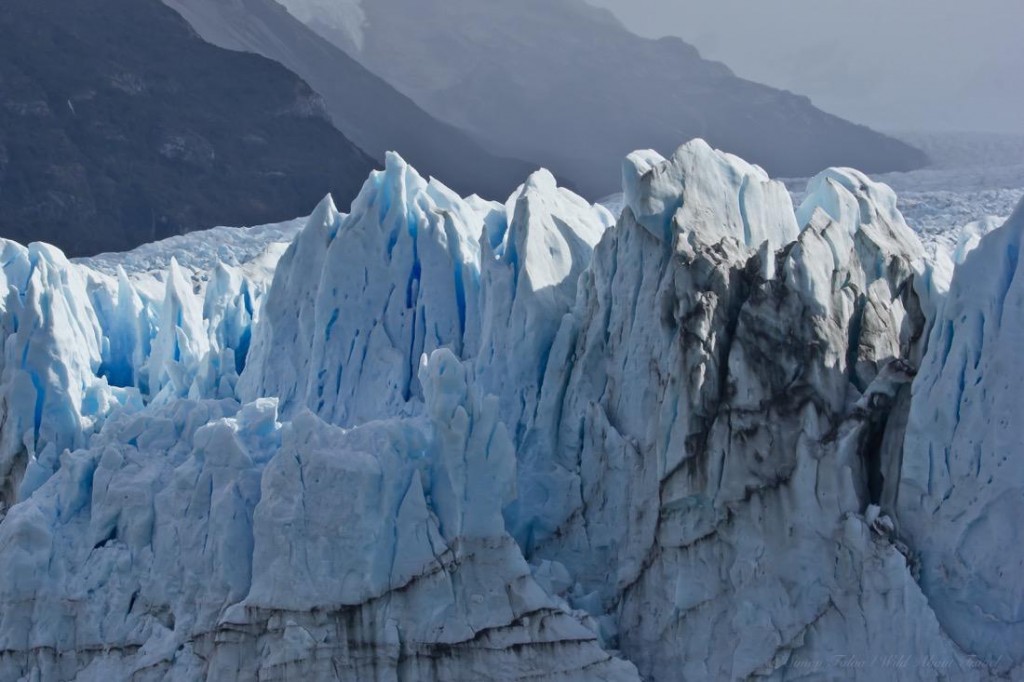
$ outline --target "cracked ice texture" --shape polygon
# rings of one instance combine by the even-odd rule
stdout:
[[[874,432],[882,432],[881,453],[893,451],[884,434],[889,409],[899,412],[901,389],[909,379],[892,361],[914,357],[923,324],[913,280],[923,250],[896,210],[893,193],[852,170],[834,169],[814,180],[799,214],[806,221],[801,232],[784,190],[748,165],[697,142],[684,147],[670,160],[635,154],[625,166],[626,206],[618,225],[599,245],[580,283],[578,302],[557,336],[536,422],[520,452],[520,497],[512,525],[529,554],[562,563],[581,585],[579,604],[614,617],[621,651],[653,679],[778,677],[796,672],[794,661],[827,660],[835,654],[913,652],[941,656],[969,675],[967,662],[943,634],[895,544],[870,532],[861,515],[873,497],[862,455]],[[753,186],[765,198],[755,210],[743,209]],[[896,616],[879,593],[901,602]],[[874,680],[874,670],[852,673]]]
[[[3,493],[0,556],[0,677],[290,679],[300,676],[349,679],[637,679],[652,679],[815,678],[837,656],[913,655],[947,663],[959,677],[983,679],[990,660],[1014,649],[1013,606],[1021,581],[1005,566],[943,583],[951,560],[969,549],[981,568],[1011,535],[1013,476],[990,483],[954,466],[943,489],[919,483],[942,445],[972,438],[970,427],[1013,410],[1003,358],[1021,313],[1012,304],[1013,268],[993,256],[1019,250],[1019,228],[979,225],[947,263],[929,263],[888,188],[851,169],[831,169],[814,178],[799,209],[762,170],[695,140],[667,159],[650,152],[633,153],[623,166],[626,207],[617,223],[539,171],[504,204],[459,196],[390,155],[345,216],[326,198],[286,250],[272,243],[262,256],[250,238],[231,259],[169,258],[162,250],[126,256],[126,268],[69,263],[50,246],[4,243]],[[983,407],[964,390],[951,441],[927,419],[953,413],[946,386],[972,352],[993,364],[979,383]],[[943,354],[944,325],[965,316],[982,320],[982,336],[959,334]],[[1009,425],[980,450],[982,466],[998,465],[990,445],[1013,447]],[[843,678],[884,679],[891,670],[842,669]],[[900,669],[901,679],[934,679],[934,668]],[[964,604],[984,610],[962,618]]]
[[[955,271],[947,298],[929,339],[929,351],[916,382],[899,483],[898,516],[901,529],[920,554],[921,584],[941,622],[960,646],[988,660],[999,660],[1003,672],[1021,664],[1024,657],[1020,644],[1024,635],[1024,585],[1019,578],[1024,561],[1024,541],[1018,524],[1024,513],[1024,470],[1020,465],[1022,443],[1019,394],[1021,382],[1019,352],[1024,339],[1024,277],[1020,271],[1024,245],[1024,203],[1002,227],[979,237]]]
[[[30,494],[57,469],[62,450],[83,447],[111,413],[142,410],[143,403],[181,397],[233,397],[234,383],[246,357],[251,326],[268,282],[264,271],[247,272],[242,266],[215,265],[203,294],[196,293],[190,279],[172,258],[162,283],[148,275],[132,278],[121,268],[114,277],[68,261],[57,249],[44,244],[20,245],[4,240],[2,280],[6,294],[0,303],[5,342],[0,387],[5,419],[0,440],[0,470],[5,484],[0,489],[0,508]]]
[[[350,425],[381,417],[415,413],[422,398],[415,368],[421,355],[446,346],[461,358],[485,356],[478,370],[496,377],[484,385],[502,395],[498,382],[509,391],[537,384],[540,358],[574,297],[576,280],[589,261],[590,252],[612,220],[609,213],[558,187],[547,171],[536,172],[504,205],[471,197],[465,200],[435,180],[425,180],[396,154],[388,154],[385,170],[372,174],[347,215],[342,216],[328,199],[316,209],[307,227],[284,256],[266,302],[266,322],[255,329],[250,360],[238,386],[244,400],[263,395],[279,396],[284,415],[306,407],[334,424]]]
[[[424,418],[376,422],[348,430],[332,426],[307,411],[286,424],[278,421],[276,401],[264,399],[241,407],[234,400],[172,401],[144,413],[111,419],[89,448],[75,452],[35,496],[11,510],[0,529],[6,559],[0,578],[0,598],[7,606],[0,617],[0,647],[11,653],[0,664],[7,679],[35,669],[68,680],[78,671],[139,671],[181,679],[292,679],[297,675],[367,678],[512,679],[540,674],[556,679],[636,679],[632,667],[605,654],[581,616],[537,586],[517,546],[505,532],[499,508],[513,486],[514,451],[491,398],[480,398],[468,384],[465,369],[450,352],[442,349],[423,362],[419,377],[427,396]]]
[[[130,409],[104,411],[70,451],[41,464],[30,456],[33,488],[0,526],[9,561],[0,598],[13,606],[0,630],[5,650],[21,652],[4,660],[6,676],[42,671],[57,678],[142,671],[184,679],[198,676],[277,679],[302,674],[457,679],[637,679],[634,668],[603,651],[590,618],[538,586],[519,548],[505,531],[502,509],[514,496],[515,449],[499,416],[499,398],[480,396],[470,367],[456,358],[467,312],[480,304],[480,248],[488,251],[487,278],[515,282],[521,303],[502,314],[554,319],[535,323],[552,330],[574,296],[574,282],[611,217],[561,189],[545,171],[534,175],[506,206],[461,198],[391,157],[387,171],[369,180],[365,203],[345,218],[325,199],[282,262],[279,279],[310,287],[300,294],[331,303],[327,280],[308,260],[326,254],[321,238],[348,224],[324,271],[329,274],[352,263],[365,264],[369,248],[396,258],[391,278],[408,285],[393,302],[422,322],[396,352],[412,366],[392,406],[404,418],[370,422],[348,431],[329,424],[300,405],[279,421],[277,399],[235,400],[237,374],[259,354],[246,352],[266,309],[268,328],[283,324],[274,305],[263,305],[266,282],[240,267],[219,263],[206,273],[187,272],[171,258],[167,272],[106,275],[60,260],[58,276],[88,279],[66,297],[95,310],[88,329],[97,338],[91,364],[77,368],[74,379],[132,399]],[[76,360],[75,340],[59,330],[42,338]],[[420,366],[425,320],[450,335],[424,342],[432,358]],[[362,324],[372,312],[364,303],[344,318]],[[315,337],[331,331],[330,321],[301,328]],[[354,253],[352,245],[369,236],[369,247]],[[310,338],[291,339],[295,349],[309,347]],[[382,290],[391,283],[374,270]]]

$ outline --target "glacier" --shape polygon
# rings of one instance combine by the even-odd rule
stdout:
[[[71,263],[53,246],[2,241],[0,386],[0,678],[15,680],[341,679],[345,680],[1024,679],[1017,521],[1022,510],[1015,352],[1024,333],[1024,301],[1017,273],[1024,233],[1024,206],[1001,227],[989,220],[966,227],[954,248],[929,252],[906,223],[892,189],[852,169],[830,168],[809,181],[800,205],[760,168],[695,139],[668,158],[641,150],[624,160],[622,212],[590,204],[538,170],[504,203],[459,195],[390,153],[345,214],[327,196],[306,220],[239,233],[223,230]]]
[[[1024,439],[1019,430],[1019,371],[1016,357],[1024,337],[1024,279],[1020,264],[1024,242],[1024,203],[1004,226],[978,238],[986,225],[971,230],[958,251],[960,259],[942,309],[932,329],[929,345],[936,350],[925,359],[915,390],[906,434],[904,465],[900,473],[896,508],[904,533],[919,551],[921,581],[938,616],[948,623],[948,632],[963,648],[999,662],[998,671],[1005,674],[1024,662],[1024,588],[1016,578],[1024,561],[1017,521],[1024,512],[1024,476],[1017,462]]]

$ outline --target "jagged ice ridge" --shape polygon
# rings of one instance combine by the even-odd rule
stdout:
[[[623,163],[624,207],[618,219],[536,172],[503,204],[459,196],[391,154],[344,215],[326,197],[286,248],[272,229],[262,254],[249,243],[211,263],[153,253],[72,263],[53,247],[2,242],[4,342],[0,370],[0,676],[4,679],[556,679],[908,679],[1022,677],[1020,557],[1016,541],[1024,472],[1016,414],[1024,304],[1017,275],[1024,228],[1022,209],[1002,227],[973,225],[952,253],[929,258],[897,209],[894,192],[851,169],[829,169],[812,180],[800,207],[764,171],[697,140],[670,157],[638,151]],[[835,667],[846,656],[865,664]]]

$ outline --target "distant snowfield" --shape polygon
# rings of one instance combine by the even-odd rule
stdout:
[[[931,134],[927,135],[905,135],[908,141],[924,149],[934,161],[931,167],[915,171],[872,176],[874,180],[887,184],[897,192],[899,208],[909,225],[918,233],[928,252],[933,256],[940,245],[952,252],[963,234],[976,230],[976,222],[1001,225],[1024,196],[1024,136],[969,134]],[[809,178],[784,178],[795,205],[799,205],[805,197]],[[616,215],[622,209],[622,194],[615,194],[600,201]]]
[[[924,148],[934,160],[933,167],[910,172],[879,175],[872,178],[893,187],[898,197],[898,206],[908,223],[920,236],[928,252],[933,255],[939,244],[952,253],[962,236],[977,229],[976,222],[996,226],[1004,222],[1024,196],[1024,137],[937,134],[925,136],[908,136],[912,142]],[[288,222],[243,228],[221,227],[191,233],[144,245],[128,252],[103,254],[75,261],[113,276],[120,265],[131,276],[150,274],[161,281],[173,255],[179,264],[194,274],[197,287],[201,287],[203,276],[220,262],[239,267],[255,261],[272,269],[284,248],[272,246],[289,244],[305,224],[306,216]],[[809,178],[784,179],[797,207],[804,199]],[[615,194],[599,202],[616,215],[622,211],[622,194]]]
[[[899,208],[909,225],[917,232],[930,253],[934,253],[936,246],[941,245],[952,248],[958,240],[964,227],[976,221],[987,220],[1002,223],[1024,196],[1024,164],[1001,168],[926,169],[907,173],[898,173],[875,176],[875,179],[892,187],[897,192]],[[803,199],[806,179],[785,181],[797,204]]]
[[[897,192],[899,208],[909,225],[918,232],[930,254],[938,244],[952,249],[959,239],[965,227],[977,221],[1004,222],[1024,196],[1024,136],[1010,136],[975,134],[931,134],[927,135],[905,135],[908,141],[922,148],[933,160],[932,167],[916,171],[878,175],[874,179],[889,185]],[[785,181],[797,203],[802,200],[807,179],[793,179]]]
[[[250,227],[217,227],[146,244],[127,252],[102,254],[92,257],[75,259],[76,262],[109,275],[116,275],[119,266],[129,274],[138,274],[166,271],[173,256],[181,266],[193,271],[208,270],[219,262],[234,266],[242,265],[261,255],[269,245],[276,243],[290,243],[306,223],[308,217],[301,217],[286,222]]]

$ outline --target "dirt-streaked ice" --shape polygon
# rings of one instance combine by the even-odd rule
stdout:
[[[638,151],[624,162],[624,207],[618,221],[537,171],[503,204],[459,196],[392,154],[345,215],[326,197],[292,241],[286,225],[235,239],[214,233],[217,248],[173,255],[172,246],[71,264],[53,247],[0,242],[4,343],[0,381],[0,678],[15,679],[673,680],[678,679],[981,679],[1020,676],[1020,559],[1011,548],[1020,510],[1015,353],[1024,319],[1019,293],[1020,214],[1004,228],[979,223],[950,251],[932,260],[897,208],[893,190],[851,169],[829,169],[810,181],[800,207],[760,169],[694,140],[669,158]]]

